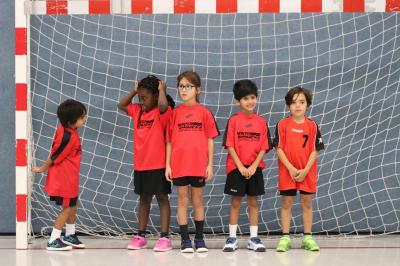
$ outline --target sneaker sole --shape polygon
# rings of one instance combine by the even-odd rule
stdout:
[[[208,252],[208,249],[206,248],[200,248],[196,249],[196,252],[199,253],[203,253]]]
[[[77,245],[66,241],[64,240],[62,240],[63,243],[69,246],[79,249],[83,249],[85,248],[85,244],[81,244]]]
[[[248,247],[248,250],[252,250],[256,252],[265,252],[266,250],[265,246],[264,248],[259,247],[261,248],[254,249],[250,247]]]
[[[315,248],[313,249],[307,248],[303,246],[301,248],[308,251],[320,251],[320,248]]]
[[[130,250],[138,250],[143,249],[147,247],[147,245],[146,245],[142,247],[136,247],[128,246],[127,249]]]
[[[66,246],[68,247],[60,248],[47,247],[45,248],[49,251],[68,251],[72,250],[72,246]]]
[[[289,251],[289,249],[285,250],[287,249],[278,249],[277,247],[276,251],[279,252],[285,252]]]
[[[226,252],[232,252],[236,250],[237,248],[238,247],[233,248],[229,247],[227,248],[223,248],[223,250],[221,251]]]
[[[170,248],[154,248],[152,249],[156,252],[163,252],[172,250],[172,247],[168,247]]]
[[[181,250],[181,253],[194,253],[194,249],[192,248],[187,248],[183,250]]]

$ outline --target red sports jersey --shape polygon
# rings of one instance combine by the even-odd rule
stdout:
[[[177,178],[187,176],[195,176],[204,177],[205,175],[208,159],[208,139],[217,137],[219,133],[217,125],[211,112],[206,108],[198,103],[193,106],[189,106],[181,105],[173,110],[171,119],[168,125],[167,136],[167,141],[171,143],[171,166],[173,178]]]
[[[224,136],[223,144],[226,148],[233,147],[241,162],[245,166],[250,166],[255,160],[261,150],[269,151],[272,145],[270,139],[268,127],[266,121],[262,117],[255,113],[249,116],[244,114],[243,112],[239,112],[232,116],[228,121]],[[228,174],[237,167],[230,154],[228,153],[226,165],[226,173]],[[263,169],[266,165],[262,159],[258,166]]]
[[[78,196],[79,188],[79,173],[81,157],[81,145],[78,131],[66,128],[60,125],[57,129],[54,137],[50,156],[53,162],[53,164],[49,167],[46,181],[45,190],[50,196],[59,196],[65,198],[74,198]]]
[[[321,136],[318,125],[312,120],[306,117],[304,122],[299,124],[295,122],[293,118],[290,115],[289,117],[281,119],[277,124],[275,131],[274,146],[283,150],[287,158],[294,167],[298,169],[304,169],[309,159],[311,152],[315,150],[318,151],[325,148]],[[296,189],[308,192],[315,193],[317,186],[317,159],[302,182],[295,182],[290,175],[288,170],[278,158],[279,178],[278,190],[287,190]]]
[[[127,114],[134,120],[134,128],[133,132],[134,136],[134,170],[140,171],[147,170],[152,170],[165,168],[165,148],[166,144],[165,137],[165,133],[168,121],[172,113],[171,107],[169,107],[165,113],[161,114],[158,108],[154,108],[148,112],[141,111],[141,106],[138,104],[129,104]]]

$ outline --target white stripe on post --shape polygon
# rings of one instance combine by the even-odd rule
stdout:
[[[16,111],[15,114],[15,131],[16,139],[27,139],[27,112],[25,111]]]
[[[259,13],[259,0],[238,0],[237,3],[237,12],[240,13]]]
[[[132,1],[130,0],[122,0],[121,3],[121,13],[124,14],[131,14],[132,12]]]
[[[322,12],[343,12],[343,0],[322,0]]]
[[[27,194],[27,187],[26,183],[27,177],[27,166],[16,166],[16,194]]]
[[[68,14],[88,14],[89,12],[89,2],[86,0],[82,1],[68,1]]]
[[[216,0],[196,0],[195,3],[195,13],[215,14],[216,12]]]
[[[365,12],[385,12],[386,8],[386,1],[384,0],[366,0],[365,3]]]
[[[35,15],[42,15],[47,13],[47,10],[46,1],[30,1],[31,9],[31,13]]]
[[[283,13],[288,13],[301,12],[301,0],[280,0],[280,12]]]
[[[173,14],[174,12],[174,0],[153,0],[153,13],[156,14]]]
[[[27,249],[28,247],[27,239],[28,231],[27,226],[27,222],[16,222],[16,232],[18,232],[16,236],[16,249]],[[17,257],[19,257],[18,255]]]
[[[27,19],[24,13],[25,7],[24,5],[25,1],[21,0],[16,0],[15,3],[15,27],[18,28],[25,28]],[[31,3],[26,3],[29,4]]]
[[[27,65],[26,59],[27,59],[26,55],[17,55],[19,56],[15,56],[15,82],[17,83],[21,83],[26,84],[27,75],[27,71],[26,69]]]

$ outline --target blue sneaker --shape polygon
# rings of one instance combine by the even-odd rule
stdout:
[[[194,249],[193,249],[191,240],[189,239],[187,240],[182,240],[181,243],[181,253],[194,253]]]
[[[85,245],[80,241],[76,235],[77,234],[73,234],[71,235],[65,236],[62,241],[65,244],[69,246],[71,246],[77,248],[81,248],[81,249],[85,248]]]
[[[223,248],[223,251],[226,252],[231,252],[235,251],[238,247],[238,242],[237,238],[230,237],[228,238],[227,239],[225,245]]]
[[[63,243],[60,238],[56,238],[58,239],[51,241],[53,242],[48,242],[47,245],[46,249],[50,251],[63,251],[72,250],[72,246],[69,246]]]
[[[205,244],[205,241],[202,239],[195,239],[194,241],[196,252],[201,253],[208,252],[208,250]]]

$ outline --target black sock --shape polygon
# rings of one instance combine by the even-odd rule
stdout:
[[[180,233],[182,241],[183,240],[189,240],[188,226],[187,224],[183,225],[179,225],[180,229]]]
[[[304,236],[309,236],[307,235],[311,236],[311,233],[303,233]]]
[[[196,232],[195,239],[203,239],[203,232],[204,224],[204,220],[200,221],[195,221]]]
[[[143,237],[147,236],[146,235],[146,231],[144,230],[139,230],[138,232],[138,236]]]
[[[282,235],[285,236],[289,236],[291,234],[287,233],[283,233],[282,231]]]
[[[161,232],[160,238],[161,237],[162,238],[163,237],[168,238],[169,237],[169,233],[167,232]]]

